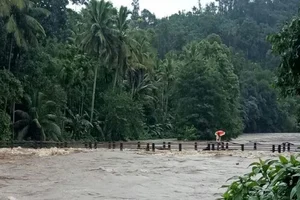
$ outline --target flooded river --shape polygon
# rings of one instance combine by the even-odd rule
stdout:
[[[144,151],[135,151],[125,150],[124,152],[103,149],[91,150],[59,150],[55,149],[49,150],[30,150],[16,149],[13,153],[8,150],[0,150],[0,199],[35,200],[91,200],[95,199],[112,200],[120,199],[141,200],[157,200],[162,199],[183,200],[181,199],[190,200],[198,199],[205,200],[211,200],[219,198],[224,189],[220,188],[226,181],[230,177],[248,172],[248,165],[259,157],[264,158],[277,155],[265,152],[198,152],[194,151],[172,152],[157,151],[156,153],[148,153]],[[256,135],[250,136],[245,135],[245,139],[250,140],[259,140],[259,136]],[[268,138],[273,137],[272,140],[277,141],[276,137],[280,138],[280,135],[269,135]],[[297,140],[297,134],[288,136]],[[243,141],[241,136],[237,141]]]

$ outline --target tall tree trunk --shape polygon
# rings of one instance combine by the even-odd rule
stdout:
[[[10,72],[11,66],[12,52],[13,42],[13,38],[11,37],[10,51],[9,56],[9,62],[8,69]]]
[[[161,97],[161,105],[162,107],[161,106],[163,113],[164,111],[164,99],[165,89],[163,89]]]
[[[130,77],[131,81],[131,94],[133,100],[134,98],[134,94],[135,84],[132,72],[131,73],[131,79]]]
[[[12,125],[14,125],[15,121],[15,102],[13,102],[12,107]],[[12,142],[14,139],[15,135],[14,130],[14,126],[12,126]]]
[[[167,118],[168,112],[168,100],[169,102],[168,97],[167,95],[165,105],[164,118],[163,122],[165,123]]]
[[[114,91],[117,84],[118,72],[119,72],[118,68],[119,69],[117,66],[115,73],[114,81],[113,86],[113,91]]]
[[[98,71],[98,67],[99,66],[95,65],[94,74],[94,78],[93,89],[92,98],[91,113],[90,120],[91,124],[93,120],[94,109],[95,97],[96,87],[97,77]]]
[[[8,102],[7,97],[3,97],[5,98],[4,105],[3,112],[6,112],[7,104]]]
[[[82,93],[81,102],[80,115],[81,117],[83,114],[83,110],[84,104],[85,94],[84,87],[82,87]]]

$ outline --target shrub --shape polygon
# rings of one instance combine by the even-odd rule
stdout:
[[[177,131],[179,132],[178,135],[177,139],[180,140],[196,140],[198,139],[197,134],[197,130],[193,125],[191,126],[185,126]]]
[[[139,139],[139,135],[143,135],[144,127],[144,117],[142,104],[132,99],[129,93],[123,92],[117,92],[109,91],[104,94],[104,104],[101,112],[104,116],[103,127],[102,129],[106,140],[109,141],[130,140],[134,140]]]
[[[11,139],[11,135],[10,120],[10,116],[4,112],[2,111],[0,111],[0,141],[6,141],[10,139]]]
[[[297,160],[295,156],[291,155],[289,160],[283,156],[279,156],[279,160],[268,160],[264,161],[260,159],[259,162],[255,162],[251,164],[253,170],[249,173],[239,177],[232,177],[236,180],[232,184],[227,186],[222,186],[228,188],[224,194],[222,199],[229,200],[271,200],[275,199],[282,200],[289,200],[300,199],[300,161]]]

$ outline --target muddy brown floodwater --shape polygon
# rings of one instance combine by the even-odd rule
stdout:
[[[95,199],[112,200],[120,199],[141,200],[157,200],[162,199],[183,200],[192,200],[196,199],[207,200],[213,200],[219,198],[224,191],[221,186],[225,184],[227,179],[233,176],[243,174],[249,171],[248,165],[258,158],[274,157],[277,155],[265,152],[198,152],[194,151],[172,152],[157,151],[156,153],[148,153],[144,151],[134,151],[126,150],[122,152],[115,150],[98,149],[89,151],[85,150],[59,150],[55,149],[47,150],[31,150],[17,149],[12,152],[5,150],[0,150],[0,199],[35,200],[91,200]],[[258,135],[250,136],[246,135],[235,141],[255,140],[260,141]],[[267,138],[280,142],[281,136],[269,134]],[[289,135],[289,139],[299,140],[297,135]]]

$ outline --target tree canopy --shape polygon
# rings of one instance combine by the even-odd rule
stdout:
[[[67,8],[69,1],[55,0],[15,0],[11,1],[1,0],[0,5],[0,78],[2,89],[0,93],[0,140],[49,140],[53,141],[74,140],[90,140],[109,141],[172,137],[180,139],[213,139],[216,129],[225,129],[227,139],[233,138],[244,132],[286,132],[298,130],[298,110],[299,100],[297,96],[281,97],[279,88],[275,87],[277,81],[284,94],[299,94],[298,79],[300,25],[298,16],[292,18],[297,12],[299,5],[297,0],[260,1],[256,0],[220,0],[202,7],[200,2],[187,12],[180,11],[168,17],[160,19],[149,9],[140,10],[139,0],[133,0],[131,8],[122,7],[116,8],[111,2],[104,0],[73,0],[72,3],[82,4],[83,8],[79,13]],[[291,20],[290,24],[283,25]]]

